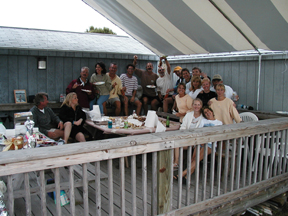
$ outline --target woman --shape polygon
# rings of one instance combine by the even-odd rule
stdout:
[[[200,92],[197,96],[197,98],[200,98],[203,102],[203,106],[207,106],[208,105],[208,101],[211,99],[216,97],[218,95],[214,92],[209,90],[211,89],[210,88],[211,84],[209,79],[207,78],[205,78],[203,79],[201,85],[202,83],[203,92]]]
[[[214,111],[215,115],[216,118],[225,124],[232,124],[234,119],[236,123],[242,122],[238,112],[234,106],[234,102],[230,99],[225,97],[225,86],[222,84],[218,84],[216,87],[217,98],[210,99],[211,107]]]
[[[90,81],[90,82],[94,84],[96,92],[96,93],[100,95],[98,99],[97,100],[97,105],[99,105],[100,111],[102,115],[104,113],[102,104],[106,101],[107,101],[110,95],[110,92],[112,88],[111,84],[111,80],[109,76],[109,75],[106,74],[106,68],[104,63],[102,62],[98,62],[100,63],[96,63],[95,68],[95,73],[91,76]],[[95,103],[96,99],[90,102],[90,109],[92,110]]]
[[[64,123],[69,122],[72,124],[72,127],[70,135],[71,138],[75,139],[80,142],[86,142],[85,138],[84,133],[88,133],[83,127],[84,124],[86,119],[86,115],[82,110],[82,109],[78,104],[78,100],[76,92],[72,92],[67,95],[64,101],[61,106],[59,116],[60,118]]]
[[[185,116],[187,112],[189,112],[193,111],[193,107],[192,106],[193,100],[190,96],[185,93],[186,89],[186,85],[184,83],[180,83],[178,86],[177,91],[178,91],[178,95],[176,95],[175,100],[173,107],[173,109],[177,110],[176,109],[177,106],[178,112],[178,113],[174,114],[180,118],[180,122],[182,122],[183,117]]]
[[[187,83],[186,86],[186,94],[190,94],[188,95],[193,99],[195,99],[202,90],[201,87],[201,78],[197,76],[193,76],[195,77],[192,77],[191,82]]]
[[[196,98],[193,102],[192,104],[194,111],[190,112],[187,113],[183,119],[183,123],[181,125],[180,130],[191,129],[195,128],[199,128],[203,127],[203,120],[202,122],[203,117],[201,113],[202,103],[202,101],[198,98]],[[179,148],[175,148],[174,151],[174,160],[173,164],[174,168],[177,167],[178,167],[179,159]],[[184,147],[184,149],[187,149],[187,147]]]

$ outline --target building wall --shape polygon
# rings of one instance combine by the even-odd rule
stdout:
[[[243,104],[253,106],[256,110],[257,104],[258,69],[259,71],[258,56],[249,56],[247,57],[214,58],[182,60],[174,60],[170,62],[172,70],[175,66],[180,65],[182,68],[187,67],[192,73],[192,68],[196,66],[201,68],[205,73],[212,78],[215,74],[219,74],[223,77],[224,84],[231,86],[238,94],[240,98],[237,104]],[[265,56],[262,56],[261,65],[260,85],[259,104],[259,110],[268,112],[283,111],[288,111],[288,98],[286,95],[288,91],[288,70],[287,55]]]
[[[80,52],[65,52],[49,51],[0,49],[0,86],[1,90],[0,99],[0,103],[14,103],[14,89],[25,89],[27,95],[34,95],[38,92],[48,92],[50,101],[59,101],[59,95],[65,93],[66,88],[71,81],[79,76],[81,67],[86,66],[90,68],[90,77],[94,72],[96,62],[103,61],[106,65],[108,71],[110,62],[116,62],[118,65],[118,69],[117,74],[119,75],[126,72],[126,65],[133,62],[133,55],[121,54],[94,53]],[[145,69],[147,62],[152,62],[154,65],[154,69],[156,72],[157,58],[156,56],[151,56],[139,55],[138,58],[139,59],[137,67]],[[47,70],[37,70],[37,59],[40,57],[47,57]]]

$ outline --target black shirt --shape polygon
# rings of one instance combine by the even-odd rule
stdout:
[[[207,104],[210,99],[217,97],[217,94],[215,92],[211,91],[208,93],[204,93],[206,92],[200,93],[198,94],[197,98],[201,99],[203,103],[203,106],[207,106],[209,104]]]

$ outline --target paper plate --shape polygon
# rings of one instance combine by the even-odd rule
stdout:
[[[288,112],[288,111],[276,111],[276,113],[281,114],[286,114],[287,116]]]
[[[148,85],[145,87],[150,88],[156,88],[156,86],[154,85]]]
[[[91,92],[91,90],[83,89],[81,89],[82,91],[87,92]]]
[[[102,85],[106,83],[102,81],[97,82],[93,83],[95,85]]]

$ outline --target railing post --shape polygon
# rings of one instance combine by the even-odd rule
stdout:
[[[162,214],[170,211],[171,203],[171,192],[170,188],[172,185],[171,186],[171,181],[172,175],[171,177],[172,170],[171,170],[173,166],[171,164],[173,163],[172,159],[173,157],[172,156],[173,150],[166,150],[158,152],[157,161],[157,201],[158,205],[157,206],[157,210],[158,214]]]

